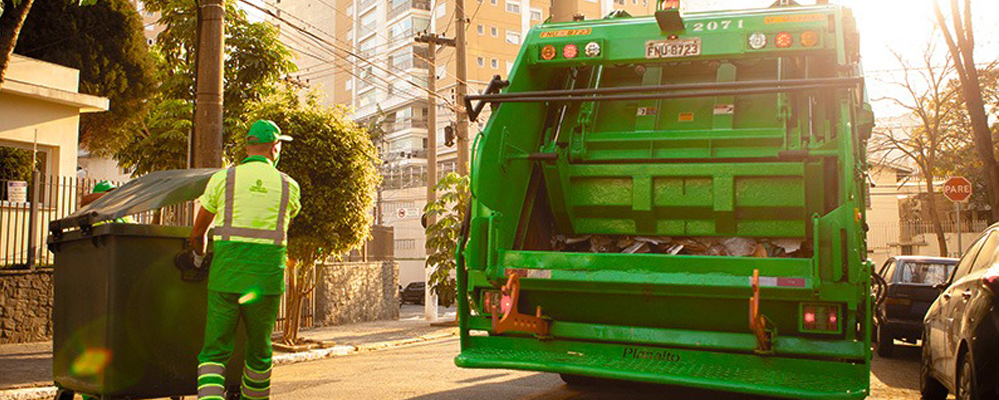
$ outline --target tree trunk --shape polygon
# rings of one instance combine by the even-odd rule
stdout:
[[[2,87],[4,81],[4,77],[21,29],[34,1],[32,0],[21,0],[20,4],[8,10],[0,11],[0,87]]]
[[[932,175],[925,175],[928,194],[927,199],[927,205],[929,208],[930,217],[937,237],[940,255],[942,257],[947,257],[948,252],[946,238],[936,205],[935,193],[933,189]]]
[[[993,141],[985,112],[979,84],[977,70],[968,70],[967,83],[962,84],[962,92],[973,130],[976,153],[982,162],[986,178],[987,198],[991,207],[990,214],[990,224],[999,221],[999,163],[995,158]]]

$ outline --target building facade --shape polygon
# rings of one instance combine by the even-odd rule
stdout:
[[[454,38],[455,2],[439,0],[273,0],[265,3],[277,17],[270,21],[281,29],[281,39],[294,53],[299,70],[291,76],[299,83],[316,93],[323,104],[349,106],[355,120],[367,125],[380,126],[382,133],[378,147],[384,161],[376,221],[394,228],[394,253],[400,267],[400,284],[423,280],[426,255],[424,227],[421,222],[422,211],[426,204],[426,185],[457,169],[455,146],[445,146],[444,129],[455,122],[456,55],[453,47],[438,47],[435,56],[435,68],[430,67],[428,45],[414,40],[421,32],[433,32],[448,38]],[[547,20],[568,21],[578,14],[587,19],[599,18],[616,10],[623,10],[632,15],[649,15],[655,10],[655,0],[465,0],[464,7],[466,19],[466,64],[468,93],[480,92],[496,74],[506,79],[519,53],[522,42],[532,27]],[[427,178],[427,131],[432,128],[437,132],[437,177]],[[469,125],[470,144],[488,117],[488,107],[478,121]],[[428,128],[427,117],[432,103],[437,109],[437,126]],[[437,90],[433,99],[427,89],[429,73],[435,73]]]

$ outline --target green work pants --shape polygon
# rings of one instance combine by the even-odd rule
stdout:
[[[225,366],[234,348],[238,324],[241,319],[245,327],[247,337],[245,363],[242,376],[241,399],[269,399],[272,356],[271,336],[280,304],[280,295],[258,295],[251,293],[243,295],[213,291],[209,291],[204,345],[198,357],[199,364],[198,375],[198,399],[224,400]]]

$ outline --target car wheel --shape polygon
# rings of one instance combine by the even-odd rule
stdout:
[[[942,400],[946,398],[948,391],[944,385],[931,375],[930,370],[931,357],[926,343],[924,342],[923,352],[921,364],[919,380],[920,386],[921,399],[926,400]]]
[[[957,391],[955,395],[957,400],[978,400],[980,399],[972,354],[969,350],[964,355],[961,362],[958,367],[957,385],[956,387]]]
[[[878,325],[877,338],[878,338],[877,353],[880,357],[887,358],[891,357],[894,351],[894,339],[892,335],[884,330],[881,325]]]

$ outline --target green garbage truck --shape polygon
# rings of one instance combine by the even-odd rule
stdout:
[[[569,384],[608,378],[801,399],[858,399],[868,395],[871,353],[871,266],[866,260],[865,230],[866,188],[865,145],[873,127],[873,115],[867,102],[859,53],[859,34],[850,9],[836,5],[799,6],[783,1],[764,9],[681,13],[676,1],[661,0],[654,16],[633,17],[619,10],[603,19],[540,24],[530,31],[506,81],[497,76],[482,93],[466,96],[465,107],[473,120],[488,106],[493,112],[472,145],[470,204],[457,252],[461,352],[454,360],[459,367],[516,369],[559,373]]]

